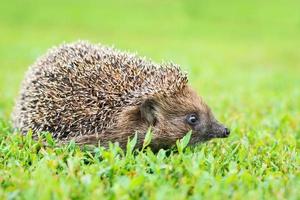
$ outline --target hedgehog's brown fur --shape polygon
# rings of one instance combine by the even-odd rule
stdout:
[[[70,44],[65,44],[51,50],[30,68],[23,83],[20,96],[16,104],[13,116],[14,127],[25,133],[31,129],[36,137],[38,132],[45,131],[51,132],[54,138],[64,142],[73,139],[80,144],[97,144],[100,140],[100,144],[107,145],[108,141],[117,142],[124,147],[129,137],[137,133],[139,137],[138,147],[140,147],[147,129],[152,125],[153,133],[152,148],[157,149],[170,146],[192,128],[181,119],[190,112],[196,112],[205,117],[207,128],[213,124],[218,124],[214,119],[208,107],[187,84],[187,76],[180,71],[179,67],[171,63],[159,65],[133,54],[122,52],[115,49],[99,45],[95,45],[81,41]],[[192,143],[208,139],[207,135],[201,134],[192,136]],[[220,124],[218,130],[223,129]]]

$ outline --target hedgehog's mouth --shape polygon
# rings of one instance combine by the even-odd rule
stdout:
[[[218,123],[214,123],[210,129],[208,130],[207,131],[205,135],[210,139],[215,138],[227,138],[230,134],[230,130],[228,128],[223,125]]]
[[[222,128],[224,129],[217,129],[219,130],[214,132],[212,131],[208,132],[210,133],[203,134],[199,133],[194,135],[194,138],[193,136],[190,142],[191,145],[197,144],[199,142],[205,142],[215,138],[225,138],[229,137],[230,133],[230,130],[226,128]]]
[[[211,133],[213,134],[208,134],[207,137],[208,139],[219,138],[226,138],[230,135],[220,134],[215,134]]]
[[[217,133],[211,133],[207,134],[207,136],[209,139],[216,138],[225,138],[229,137],[230,133],[230,130],[228,128],[224,128],[223,130]]]

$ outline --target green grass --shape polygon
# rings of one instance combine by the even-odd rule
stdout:
[[[153,1],[147,0],[137,1],[43,1],[14,1],[1,2],[0,23],[0,199],[150,199],[300,199],[300,158],[299,154],[300,136],[300,1],[222,1]],[[194,147],[182,149],[183,142],[172,150],[164,151],[154,154],[147,148],[141,152],[122,152],[116,145],[106,150],[99,147],[92,152],[81,150],[74,144],[58,148],[47,135],[49,146],[45,146],[39,141],[33,141],[29,135],[24,137],[12,131],[9,116],[23,76],[29,65],[48,48],[64,41],[72,41],[78,39],[85,39],[115,46],[121,49],[135,51],[156,61],[171,60],[180,65],[189,72],[190,83],[212,108],[218,119],[231,128],[232,134],[229,139],[211,141]]]

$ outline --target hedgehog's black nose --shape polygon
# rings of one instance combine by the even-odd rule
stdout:
[[[228,137],[230,134],[230,129],[226,128],[224,129],[224,133],[223,133],[225,137]]]

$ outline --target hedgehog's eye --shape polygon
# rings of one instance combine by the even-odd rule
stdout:
[[[187,117],[187,123],[190,125],[196,125],[198,123],[199,119],[197,115],[195,114],[189,114]]]

